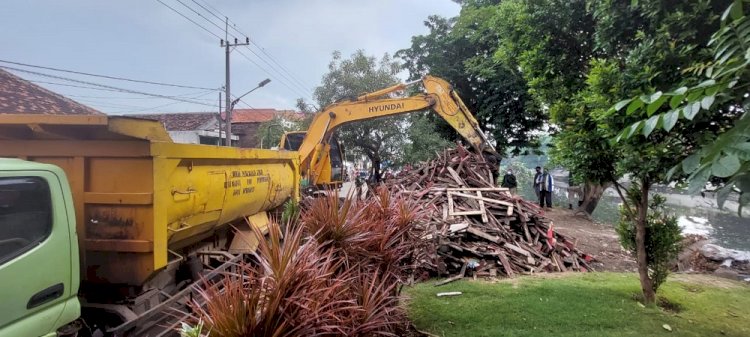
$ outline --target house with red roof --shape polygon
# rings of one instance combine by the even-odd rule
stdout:
[[[221,144],[220,139],[224,138],[224,114],[203,112],[186,112],[184,113],[164,113],[133,115],[133,117],[157,120],[163,124],[174,141],[180,143],[205,144],[217,145]],[[252,148],[260,147],[260,140],[257,135],[258,129],[262,123],[270,121],[277,117],[290,120],[301,119],[304,114],[291,110],[280,110],[269,108],[263,109],[235,109],[232,114],[232,144],[239,147]],[[273,140],[271,144],[275,144],[280,140]]]

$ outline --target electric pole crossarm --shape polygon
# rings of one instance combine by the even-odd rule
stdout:
[[[231,146],[232,131],[231,128],[231,116],[234,105],[233,103],[232,105],[230,84],[231,80],[230,71],[230,58],[231,48],[237,46],[244,46],[250,44],[249,37],[246,37],[246,42],[240,43],[236,38],[233,44],[228,39],[228,18],[225,16],[225,39],[221,41],[221,46],[225,48],[225,121],[226,135],[225,146]]]

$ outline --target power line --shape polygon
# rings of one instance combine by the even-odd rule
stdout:
[[[170,6],[160,0],[155,0],[160,3],[174,12],[191,22],[201,28],[205,31],[214,36],[217,38],[221,39],[221,37],[217,35],[198,23],[193,20]]]
[[[117,90],[94,87],[52,82],[43,81],[35,80],[30,80],[28,81],[37,84],[45,84],[59,86],[79,88],[102,91],[113,92],[128,94],[133,94]],[[137,99],[145,100],[148,99],[152,100],[155,99],[165,99],[158,97],[115,97],[91,96],[71,95],[67,94],[64,96],[69,97],[95,98],[106,99],[130,99],[128,100]],[[195,93],[188,93],[176,95],[173,95],[173,97],[183,97],[200,95],[196,97],[188,97],[196,100],[206,95],[214,92],[213,90],[208,92],[203,91]],[[178,102],[170,103],[169,105],[177,104],[183,102],[179,101]],[[199,99],[205,101],[212,101],[214,100],[208,99]]]
[[[201,14],[191,7],[184,3],[180,0],[175,0],[178,2],[182,5],[187,8],[191,11],[197,15],[210,23],[221,30],[223,30],[225,29],[221,27],[211,20],[210,20]]]
[[[181,103],[179,102],[173,102],[171,103],[170,103],[153,107],[140,109],[132,110],[117,111],[116,113],[121,114],[138,112],[151,111],[165,107],[170,106]]]
[[[199,87],[183,85],[149,81],[124,78],[106,75],[95,74],[77,71],[63,69],[44,66],[34,65],[23,63],[11,61],[4,60],[0,60],[0,63],[5,63],[34,68],[56,71],[81,75],[103,78],[140,83],[163,86],[183,88],[192,89],[209,90],[216,91],[220,89],[215,88],[211,88]]]
[[[85,99],[76,99],[76,101],[84,103],[88,105],[92,105],[92,106],[108,108],[123,109],[135,109],[142,108],[141,106],[129,105],[125,104],[121,104],[106,102],[102,102],[93,100]]]
[[[267,75],[271,77],[274,77],[270,72],[253,60],[248,56],[240,50],[237,50],[238,53],[250,62],[255,65],[259,68]],[[293,92],[299,94],[299,91],[291,87],[284,81],[279,81],[281,84]],[[308,96],[304,94],[303,94],[302,96]]]
[[[293,85],[295,85],[294,81],[289,79],[288,77],[279,71],[271,64],[259,55],[252,49],[248,46],[247,49],[259,59],[269,66],[279,74],[287,81]],[[302,89],[303,96],[307,96],[308,95],[312,93],[307,89],[298,85],[296,86],[301,89]],[[249,41],[252,43],[252,40]]]
[[[173,102],[166,104],[152,107],[133,110],[118,111],[115,113],[129,113],[138,112],[151,111],[165,107],[170,106],[181,103],[179,102]],[[214,92],[209,92],[203,94],[196,97],[193,97],[196,99],[212,93]]]
[[[278,69],[264,58],[258,54],[251,48],[247,45],[247,49],[252,53],[260,60],[266,64],[274,71],[284,79],[283,81],[278,81],[294,92],[303,96],[311,97],[312,92],[306,86],[302,84],[287,70],[288,76]],[[271,55],[266,52],[263,48],[256,43],[245,34],[233,26],[231,27],[240,34],[247,37],[249,41],[259,49],[262,53],[266,54],[268,59],[277,64],[280,68],[284,69],[282,65],[275,61]],[[217,28],[222,29],[219,25],[205,16],[199,13],[193,8],[182,2],[182,0],[175,0]],[[217,19],[223,20],[220,16],[194,0],[190,0],[194,3]],[[266,69],[255,62],[251,61],[257,67],[262,69],[270,76],[274,77]],[[286,84],[287,80],[292,85],[298,87],[295,89],[292,88]],[[226,33],[236,39],[239,37],[229,32]],[[214,8],[207,4],[206,5],[212,8]],[[298,89],[302,89],[301,93]],[[246,55],[245,58],[249,58]]]
[[[243,104],[247,107],[251,109],[257,109],[246,102],[241,99],[240,98],[239,103]],[[232,95],[233,99],[237,99],[238,98],[234,95]]]
[[[310,84],[304,83],[298,78],[294,74],[281,64],[276,61],[274,56],[268,53],[263,47],[259,45],[251,38],[250,41],[254,45],[273,62],[276,64],[286,72],[301,85],[304,87],[312,87]],[[221,21],[223,17],[228,17],[217,9],[209,4],[203,0],[201,0],[205,5],[211,9],[211,11],[199,3],[194,0],[190,0]],[[230,27],[241,35],[249,36],[237,28],[237,24],[229,21],[234,24]]]
[[[80,95],[68,94],[65,96],[72,97],[98,99],[124,100],[150,100],[159,99],[161,98],[147,97],[127,97],[105,96],[98,96]],[[181,94],[179,95],[171,95],[177,97],[181,97],[193,99],[197,99],[210,93],[214,93],[214,91],[201,91],[201,92]],[[61,85],[65,85],[67,84],[48,82],[38,82],[38,81],[34,83],[43,83]],[[99,89],[94,87],[74,86],[78,87],[90,89]],[[201,100],[214,101],[210,99],[199,99]],[[188,97],[190,96],[197,96],[195,97]]]
[[[5,66],[0,66],[0,68],[7,69],[30,74],[62,80],[92,86],[100,87],[117,91],[148,96],[150,96],[196,104],[201,105],[214,107],[215,106],[201,102],[187,99],[179,97],[156,94],[122,88],[102,84],[91,82],[78,80],[60,76],[36,72],[28,70]]]
[[[29,80],[29,82],[30,82],[38,84],[45,84],[61,86],[79,88],[80,88],[103,91],[116,92],[121,92],[121,91],[109,89],[93,87],[88,86],[84,86],[69,84],[51,82],[35,80]]]
[[[260,69],[270,77],[277,79],[277,81],[293,92],[304,97],[306,96],[312,98],[312,95],[302,92],[286,83],[288,81],[293,84],[287,77],[281,77],[285,80],[282,80],[271,74],[271,72],[253,60],[245,54],[238,50],[240,54],[254,65]],[[163,5],[213,36],[217,38],[222,39],[221,37],[212,31],[181,12],[170,6],[160,0],[155,0]],[[217,24],[203,15],[199,14],[191,7],[179,0],[175,0],[184,6],[189,8],[192,12],[196,14],[213,25],[221,29]],[[264,59],[248,47],[249,50],[259,59],[267,63]],[[278,70],[274,68],[276,72],[283,76]],[[235,35],[231,34],[232,37],[237,38]],[[205,10],[205,7],[200,7]],[[206,10],[210,13],[212,12]],[[216,17],[213,13],[212,15]]]

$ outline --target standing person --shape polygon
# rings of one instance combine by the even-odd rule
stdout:
[[[545,168],[538,181],[539,191],[539,203],[540,207],[544,208],[546,203],[547,208],[552,208],[552,189],[554,185],[554,181],[552,176],[547,168]]]
[[[503,180],[501,184],[501,188],[502,187],[508,188],[511,195],[516,195],[517,193],[517,180],[511,169],[508,169],[506,173],[503,178]]]
[[[542,173],[541,168],[540,166],[536,166],[535,169],[536,172],[533,181],[533,188],[537,198],[538,200],[540,196],[540,186]]]

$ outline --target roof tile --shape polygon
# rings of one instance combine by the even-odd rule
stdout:
[[[103,115],[103,113],[39,86],[1,69],[0,70],[0,114],[41,114],[64,115],[69,114],[82,115]]]

